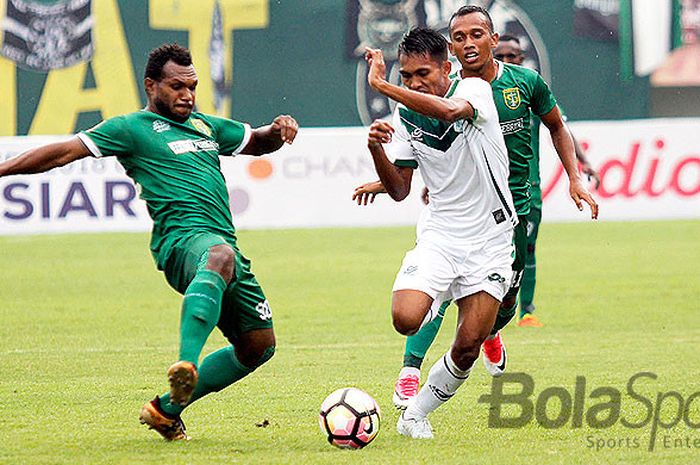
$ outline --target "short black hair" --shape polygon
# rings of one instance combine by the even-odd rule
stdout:
[[[486,17],[489,30],[493,35],[494,31],[494,27],[492,19],[490,15],[486,9],[480,6],[474,5],[467,5],[461,7],[452,15],[448,24],[450,30],[454,19],[458,17],[465,16],[472,13],[481,13]]]
[[[183,47],[176,43],[165,44],[154,49],[150,52],[144,75],[145,78],[150,78],[156,81],[160,81],[163,76],[163,68],[168,61],[172,61],[181,66],[188,66],[192,65],[192,60],[190,52],[187,48]]]
[[[511,41],[515,42],[519,45],[521,45],[520,40],[518,37],[511,35],[507,34],[504,34],[499,37],[499,42],[507,42]]]
[[[421,55],[426,54],[439,62],[444,62],[448,57],[448,43],[444,36],[433,29],[421,27],[414,27],[407,33],[404,36],[398,47],[398,54],[413,55]]]

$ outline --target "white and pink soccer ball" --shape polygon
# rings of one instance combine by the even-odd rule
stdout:
[[[360,389],[354,388],[343,388],[335,391],[326,398],[321,406],[319,422],[322,433],[327,436],[329,443],[340,448],[358,449],[367,446],[378,434],[380,427],[380,410],[378,405],[372,397]]]

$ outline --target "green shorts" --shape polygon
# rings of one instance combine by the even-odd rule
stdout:
[[[228,286],[223,295],[221,315],[217,326],[231,343],[235,343],[240,335],[253,330],[272,328],[272,317],[270,307],[262,289],[251,270],[250,262],[239,250],[235,244],[218,235],[210,233],[199,233],[182,239],[173,245],[171,252],[167,260],[163,271],[168,282],[179,294],[184,294],[187,288],[197,272],[206,266],[209,249],[214,246],[224,244],[231,246],[235,253],[235,278]]]
[[[515,256],[512,264],[513,278],[511,286],[504,298],[515,297],[518,293],[522,279],[523,273],[525,266],[525,260],[527,252],[527,216],[518,216],[519,222],[514,228],[513,241]]]

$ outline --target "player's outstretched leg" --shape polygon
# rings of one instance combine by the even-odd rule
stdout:
[[[183,300],[180,333],[180,347],[179,360],[169,368],[168,375],[170,386],[170,402],[182,406],[187,404],[197,383],[198,377],[196,368],[203,346],[219,319],[223,294],[227,284],[223,277],[217,272],[207,269],[203,269],[198,271],[185,292]]]
[[[431,369],[425,384],[415,399],[400,416],[397,425],[397,430],[400,434],[417,439],[433,439],[432,427],[426,416],[451,398],[459,387],[469,376],[471,369],[461,370],[455,364],[449,351],[435,363]]]
[[[414,438],[427,439],[434,437],[427,416],[450,399],[469,376],[473,365],[480,352],[481,345],[493,326],[499,303],[494,297],[483,290],[458,300],[459,314],[456,337],[451,350],[438,360],[431,369],[425,383],[414,400],[402,414],[397,423],[398,433]]]
[[[219,321],[224,291],[234,275],[235,252],[228,244],[219,244],[209,248],[201,258],[195,274],[184,293],[181,315],[179,360],[169,368],[168,375],[170,386],[169,402],[181,406],[187,405],[198,381],[197,366],[201,352],[211,332]]]
[[[211,393],[217,392],[236,382],[249,374],[272,357],[275,351],[274,336],[271,330],[264,330],[267,341],[255,347],[249,347],[242,355],[251,366],[244,364],[236,353],[234,346],[228,346],[210,354],[204,358],[199,368],[200,378],[187,405],[191,405],[195,401]],[[167,440],[187,439],[180,415],[186,407],[175,404],[170,401],[170,393],[166,393],[142,407],[140,421],[160,433]],[[178,424],[182,426],[182,434],[178,433]]]
[[[439,305],[437,316],[430,322],[419,330],[416,334],[407,337],[402,369],[396,382],[392,399],[395,406],[399,409],[405,409],[417,394],[420,386],[420,368],[427,351],[434,341],[437,335],[445,314],[446,308],[450,305],[451,301],[447,301]],[[435,301],[432,305],[436,305]]]

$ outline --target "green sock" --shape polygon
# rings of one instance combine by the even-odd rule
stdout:
[[[448,300],[442,304],[435,319],[423,327],[415,334],[407,337],[403,363],[404,367],[411,367],[420,368],[427,351],[435,339],[441,326],[447,308],[452,301]]]
[[[523,314],[530,313],[534,297],[536,282],[536,269],[535,256],[528,254],[526,258],[525,266],[522,279],[519,297],[520,297],[520,308],[519,315],[522,319]]]
[[[212,353],[204,358],[199,369],[199,380],[188,405],[200,398],[212,392],[217,392],[241,379],[253,371],[253,369],[247,367],[238,360],[233,346],[229,346]],[[185,408],[178,405],[171,404],[169,393],[165,393],[160,397],[161,401],[161,407],[167,414],[174,415],[179,415]]]
[[[212,330],[218,322],[220,316],[223,293],[227,285],[222,276],[216,272],[205,269],[200,269],[189,285],[184,295],[181,314],[180,333],[180,347],[179,360],[189,361],[197,365],[203,347]]]
[[[533,305],[536,283],[536,243],[541,216],[541,210],[533,208],[527,220],[527,247],[524,256],[524,268],[519,295],[520,301],[519,317],[522,318],[525,314],[530,313],[535,309]]]
[[[497,317],[492,330],[490,334],[494,335],[508,324],[514,316],[517,308],[517,299],[511,308],[507,308],[501,307],[498,312]]]

